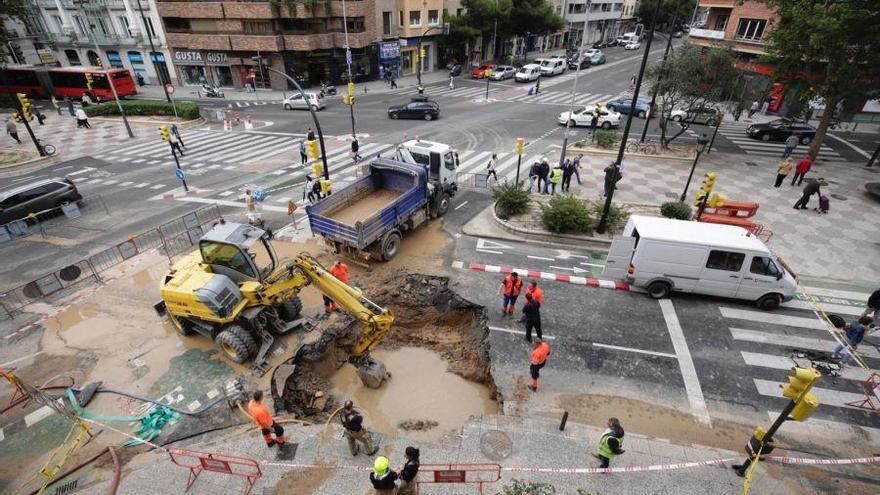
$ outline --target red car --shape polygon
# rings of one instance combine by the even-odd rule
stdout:
[[[486,63],[477,67],[472,70],[472,78],[477,79],[482,79],[488,77],[488,71],[493,70],[496,66],[496,64]]]

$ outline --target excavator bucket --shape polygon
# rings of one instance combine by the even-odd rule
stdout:
[[[370,388],[380,388],[385,380],[390,378],[390,373],[388,373],[384,364],[375,360],[371,359],[357,367],[357,372],[358,376],[364,385]]]

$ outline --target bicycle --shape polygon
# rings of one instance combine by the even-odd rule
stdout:
[[[642,142],[638,140],[630,140],[626,146],[625,151],[629,153],[641,153],[647,155],[653,155],[657,154],[657,150],[656,146],[653,142],[649,141]]]
[[[56,149],[53,145],[49,144],[42,144],[41,140],[37,139],[37,143],[41,146],[43,150],[46,154],[46,156],[51,156],[55,154],[56,150]]]

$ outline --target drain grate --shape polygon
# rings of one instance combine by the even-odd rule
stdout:
[[[491,430],[482,435],[480,442],[480,448],[483,454],[488,458],[495,461],[500,461],[509,457],[512,453],[512,441],[506,433],[496,430]]]
[[[754,167],[756,167],[759,165],[755,162],[748,161],[744,163],[748,166]]]

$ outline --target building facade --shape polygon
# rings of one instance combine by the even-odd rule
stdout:
[[[620,29],[620,23],[624,8],[624,0],[594,0],[590,2],[586,0],[569,0],[566,5],[564,15],[567,22],[569,31],[568,38],[569,46],[573,48],[581,45],[582,41],[589,47],[596,42],[612,39],[623,33]]]
[[[6,27],[11,27],[18,36],[7,49],[11,63],[34,65],[65,66],[101,65],[116,68],[125,68],[142,78],[145,84],[154,84],[173,80],[175,75],[166,46],[160,21],[153,0],[87,0],[83,1],[61,0],[29,0],[28,14],[24,19],[7,21]],[[150,39],[156,51],[151,52]]]
[[[694,22],[689,34],[689,40],[693,43],[704,46],[712,46],[723,42],[730,43],[733,49],[746,60],[765,54],[768,36],[776,19],[775,11],[762,2],[751,0],[700,0]]]

